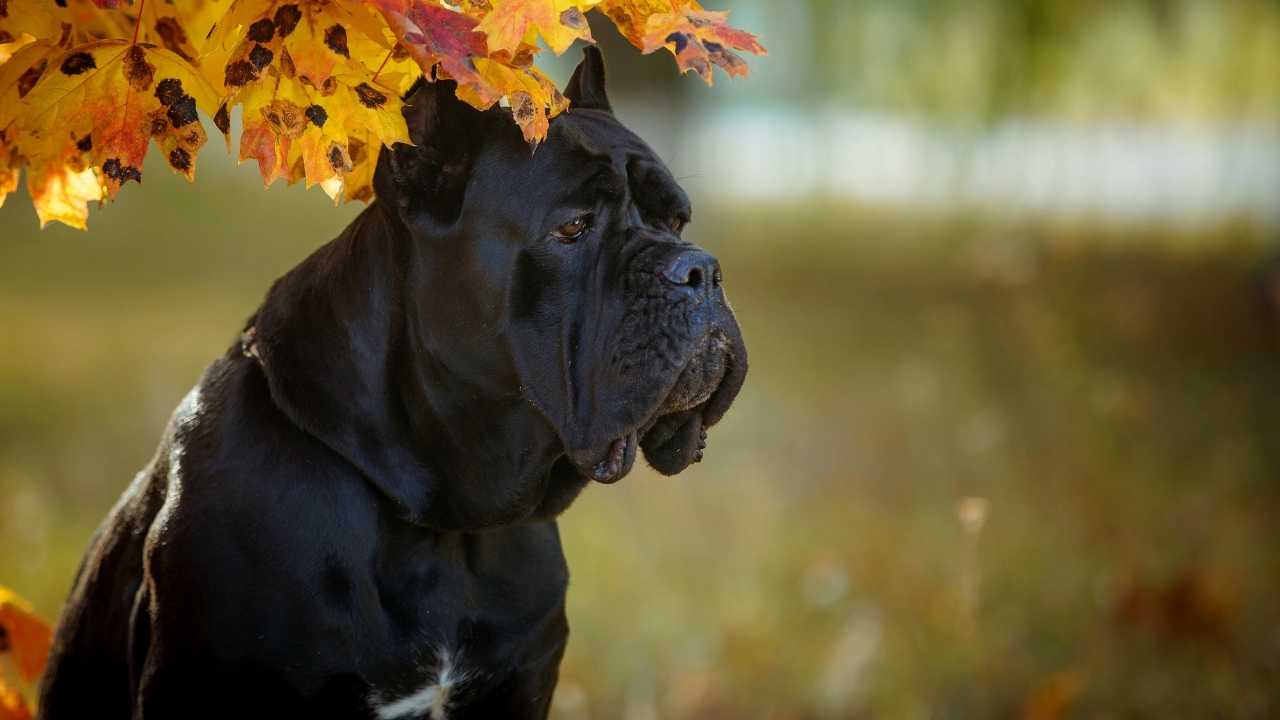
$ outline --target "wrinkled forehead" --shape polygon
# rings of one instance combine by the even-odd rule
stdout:
[[[661,160],[643,140],[608,112],[588,109],[570,109],[552,122],[548,140],[563,152],[585,152],[625,160],[637,159],[662,165]]]
[[[574,201],[584,185],[595,191],[617,196],[629,195],[636,202],[684,215],[688,214],[688,198],[660,157],[638,136],[609,113],[585,109],[571,110],[552,120],[546,141],[531,154],[523,143],[517,152],[522,158],[507,180],[508,186],[519,183],[521,194],[542,199],[551,204],[563,204]]]

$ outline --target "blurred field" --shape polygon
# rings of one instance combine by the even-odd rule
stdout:
[[[1188,237],[1135,229],[1102,231],[817,205],[805,207],[701,208],[692,235],[719,254],[752,351],[752,371],[738,407],[712,435],[708,461],[675,479],[640,471],[616,487],[592,487],[562,521],[574,579],[570,594],[572,638],[557,702],[559,718],[1058,717],[1271,717],[1280,712],[1280,558],[1275,551],[1280,449],[1272,417],[1280,402],[1276,329],[1260,283],[1267,238],[1243,225]],[[166,418],[206,363],[226,347],[271,280],[340,228],[352,209],[332,210],[320,193],[257,189],[247,167],[194,187],[158,174],[93,221],[88,236],[56,227],[38,235],[24,197],[0,210],[0,562],[0,578],[54,618],[92,528],[154,447]]]

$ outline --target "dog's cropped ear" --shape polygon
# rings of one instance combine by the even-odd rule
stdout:
[[[421,78],[405,96],[403,111],[413,145],[399,144],[382,150],[375,174],[375,190],[382,200],[394,203],[408,222],[425,222],[439,228],[450,227],[460,214],[468,177],[482,138],[490,120],[489,114],[476,110],[456,97],[456,82],[441,79],[431,82]]]
[[[605,66],[602,53],[595,45],[584,47],[584,57],[575,70],[564,92],[565,97],[571,101],[571,108],[592,109],[612,113],[612,108],[606,93]]]

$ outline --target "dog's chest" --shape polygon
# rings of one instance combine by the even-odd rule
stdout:
[[[445,647],[440,647],[433,653],[435,657],[421,668],[421,678],[418,685],[402,692],[376,690],[371,694],[369,704],[374,716],[380,720],[395,720],[405,718],[420,718],[432,720],[447,720],[450,711],[457,702],[462,686],[468,681],[469,673],[457,652]]]
[[[452,720],[473,716],[510,687],[530,685],[521,676],[546,672],[545,657],[558,657],[568,631],[563,625],[563,607],[567,573],[556,533],[554,527],[514,529],[489,535],[482,543],[434,544],[411,557],[398,557],[390,566],[397,569],[379,579],[381,604],[391,628],[390,637],[374,653],[380,657],[366,698],[369,709],[375,719]]]

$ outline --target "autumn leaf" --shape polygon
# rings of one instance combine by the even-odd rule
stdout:
[[[47,660],[53,633],[48,625],[36,616],[29,605],[10,590],[0,586],[0,653],[11,653],[20,676],[27,681],[34,681],[41,673]]]
[[[33,714],[23,698],[15,689],[8,688],[0,681],[0,720],[32,720]]]
[[[0,66],[0,132],[4,132],[12,145],[14,125],[20,118],[24,118],[29,109],[25,99],[43,76],[53,58],[61,53],[58,47],[47,41],[40,40],[25,46],[18,50],[9,60]]]
[[[133,32],[137,25],[135,19],[116,9],[102,7],[90,0],[56,0],[52,3],[44,3],[44,8],[57,22],[59,30],[57,35],[36,36],[42,39],[49,40],[63,48],[109,38],[134,39]]]
[[[170,168],[193,180],[195,156],[207,138],[197,116],[197,107],[212,111],[216,101],[212,89],[176,54],[152,45],[118,40],[105,40],[74,47],[57,57],[25,98],[27,121],[23,128],[30,141],[18,145],[33,160],[66,155],[68,145],[75,145],[90,159],[107,199],[113,199],[126,182],[142,180],[142,163],[152,139],[158,144]]]
[[[60,22],[54,13],[52,4],[36,0],[6,0],[3,10],[0,14],[0,51],[7,53],[0,61],[7,59],[18,46],[37,38],[57,38],[61,32]]]
[[[677,0],[603,0],[601,8],[622,34],[635,46],[643,49],[648,19],[653,16],[671,13],[686,7],[695,10],[701,9],[696,2],[681,2]]]
[[[371,178],[379,147],[408,139],[400,94],[394,89],[368,83],[360,76],[340,75],[334,76],[327,92],[315,91],[297,78],[279,76],[276,82],[253,85],[239,95],[244,113],[244,131],[241,137],[240,160],[256,160],[265,185],[281,179],[291,184],[304,179],[307,187],[320,184],[333,199],[354,199],[353,194],[364,196],[364,189],[371,189]]]
[[[718,66],[731,76],[745,76],[748,72],[747,64],[734,50],[760,55],[768,54],[753,34],[730,27],[727,22],[728,14],[724,12],[701,11],[689,8],[675,12],[652,15],[647,19],[642,51],[647,54],[666,46],[674,55],[681,72],[695,71],[709,85],[713,84],[712,64]]]
[[[289,184],[304,180],[307,188],[319,184],[334,200],[371,197],[371,178],[379,146],[410,141],[401,111],[401,99],[419,73],[418,65],[375,9],[361,3],[294,3],[257,0],[237,3],[214,31],[202,57],[206,73],[216,73],[227,99],[215,116],[215,123],[228,123],[230,111],[239,105],[243,111],[243,128],[239,151],[240,160],[256,160],[265,186],[282,179]],[[372,69],[364,60],[376,58],[382,61]]]
[[[52,641],[52,633],[48,625],[34,614],[29,605],[7,589],[0,587],[0,662],[7,656],[12,657],[14,666],[18,671],[18,677],[33,683],[45,668],[45,663],[49,658],[49,648]],[[16,689],[7,687],[0,679],[0,720],[31,720],[32,715],[31,708]]]
[[[138,26],[140,40],[158,45],[172,52],[193,65],[199,65],[199,55],[204,42],[219,18],[226,12],[227,0],[182,0],[178,2],[143,2],[139,11]]]
[[[209,80],[227,95],[276,73],[298,78],[313,88],[323,89],[334,73],[373,75],[365,62],[372,58],[381,58],[394,47],[395,37],[382,19],[368,5],[350,0],[279,2],[272,0],[237,0],[224,18],[217,22],[202,52],[201,63]]]
[[[402,41],[401,47],[425,70],[438,64],[450,78],[461,84],[477,85],[480,81],[474,62],[476,58],[486,58],[486,38],[477,29],[478,21],[468,15],[419,0],[372,0]]]
[[[535,147],[548,134],[549,120],[568,108],[568,101],[548,77],[535,68],[514,69],[496,61],[481,59],[476,61],[477,70],[484,81],[484,86],[507,98],[514,119],[521,129],[525,140]],[[472,88],[462,87],[458,93],[460,98],[477,107],[483,106],[486,98],[472,93]]]
[[[0,586],[0,662],[7,656],[11,658],[20,678],[29,682],[34,682],[43,670],[49,653],[52,637],[51,629],[31,611],[30,606],[4,587]],[[33,715],[28,704],[16,689],[7,687],[0,679],[0,720],[30,720]]]
[[[551,50],[559,56],[578,39],[593,42],[585,13],[601,0],[495,0],[494,7],[480,23],[480,30],[487,35],[489,52],[504,52],[514,55],[522,42],[533,44],[539,35]]]
[[[25,132],[25,123],[30,121],[26,114],[30,109],[27,100],[32,91],[61,54],[60,49],[46,41],[38,41],[22,48],[6,63],[0,66],[0,205],[8,193],[17,188],[17,168],[27,165],[28,188],[42,226],[54,220],[82,229],[88,212],[88,201],[102,199],[102,189],[82,151],[72,141],[56,151],[40,154],[39,136]]]
[[[33,164],[27,168],[27,187],[42,227],[55,221],[84,230],[90,202],[102,202],[106,196],[98,175],[78,149],[72,145],[64,149],[62,153],[45,158],[37,164]]]
[[[3,206],[6,196],[17,189],[22,165],[21,159],[15,148],[10,146],[0,137],[0,207]]]

